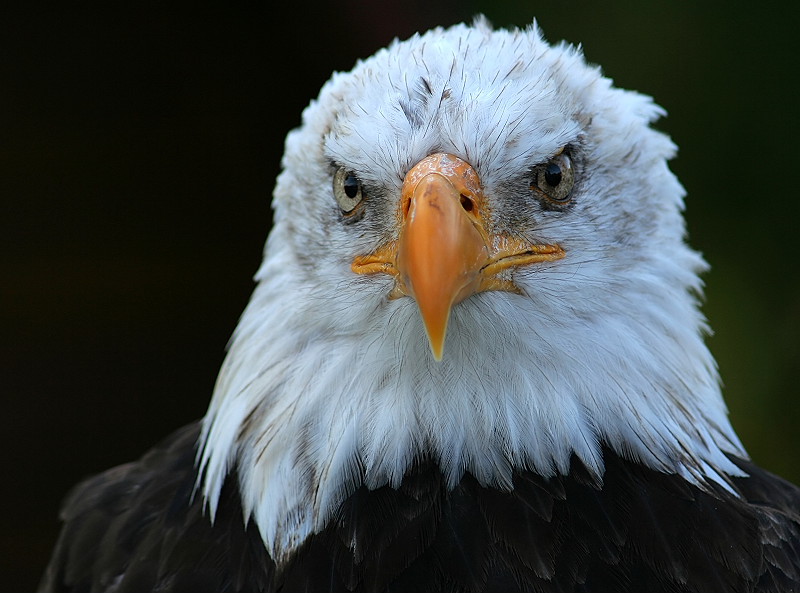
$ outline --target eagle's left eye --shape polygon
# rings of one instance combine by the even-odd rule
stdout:
[[[571,160],[566,151],[562,151],[547,162],[537,166],[533,170],[533,178],[530,185],[531,189],[549,201],[557,205],[565,205],[571,200],[571,191],[574,185],[574,171]]]
[[[333,182],[333,190],[334,196],[343,214],[348,215],[352,214],[364,198],[364,194],[362,184],[356,175],[344,168],[338,168],[334,175]]]

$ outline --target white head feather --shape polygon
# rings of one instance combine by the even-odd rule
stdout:
[[[573,454],[598,476],[603,476],[602,444],[660,471],[676,473],[699,484],[740,474],[724,454],[746,455],[727,419],[714,361],[703,342],[704,322],[697,305],[705,262],[685,244],[681,186],[666,166],[675,149],[668,137],[648,127],[663,111],[646,96],[615,88],[570,45],[548,46],[536,28],[499,32],[482,21],[432,31],[395,44],[331,79],[304,113],[302,126],[290,133],[274,199],[275,217],[255,291],[236,331],[204,423],[201,445],[202,492],[213,515],[227,472],[237,468],[246,516],[255,520],[273,557],[281,559],[326,522],[341,501],[358,487],[397,486],[415,458],[426,456],[436,460],[452,486],[468,471],[483,484],[510,489],[513,469],[532,469],[544,475],[567,472]],[[436,151],[450,152],[474,165],[492,202],[493,226],[565,248],[565,259],[514,271],[514,281],[524,295],[485,291],[453,307],[443,361],[433,360],[418,309],[412,298],[386,299],[393,280],[386,275],[356,276],[349,267],[355,256],[371,252],[390,238],[404,174],[419,160]],[[548,212],[526,190],[530,170],[568,143],[578,147],[578,180],[572,208]],[[367,212],[359,222],[344,225],[332,193],[332,161],[349,167],[371,190]]]

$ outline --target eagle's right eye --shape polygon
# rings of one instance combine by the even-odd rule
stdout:
[[[354,213],[364,197],[364,193],[362,183],[354,173],[344,168],[338,168],[334,175],[333,182],[333,193],[339,207],[344,215],[350,215]]]

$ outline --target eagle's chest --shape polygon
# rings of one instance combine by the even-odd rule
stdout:
[[[469,475],[449,492],[435,464],[416,464],[398,488],[360,489],[346,499],[323,530],[309,538],[275,574],[281,591],[464,591],[510,593],[517,591],[725,591],[748,590],[759,571],[758,523],[731,497],[706,493],[675,476],[663,474],[624,461],[606,451],[607,470],[604,484],[599,486],[577,462],[568,476],[547,479],[530,472],[517,473],[511,493],[483,487]]]

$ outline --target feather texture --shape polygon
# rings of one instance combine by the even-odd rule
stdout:
[[[437,461],[450,488],[469,471],[480,483],[508,490],[514,470],[531,469],[545,476],[567,472],[575,454],[594,476],[603,475],[601,441],[623,456],[699,484],[722,483],[741,473],[726,455],[747,456],[727,418],[713,359],[703,342],[704,320],[696,307],[704,261],[685,244],[685,226],[681,214],[683,190],[665,165],[675,146],[649,124],[664,112],[646,96],[614,88],[574,47],[546,43],[537,28],[498,32],[481,22],[432,31],[389,46],[347,73],[336,74],[304,113],[302,126],[290,134],[274,198],[275,220],[253,296],[236,330],[205,420],[199,461],[203,470],[201,490],[212,512],[232,463],[238,460],[246,516],[254,518],[274,558],[282,558],[327,524],[334,509],[359,487],[397,486],[415,458],[427,454]],[[432,360],[416,303],[411,298],[388,299],[394,282],[389,276],[357,276],[350,269],[352,260],[396,238],[400,182],[413,163],[435,151],[448,151],[474,165],[488,200],[490,230],[564,247],[564,259],[513,270],[511,277],[522,294],[495,291],[477,294],[453,307],[443,361]],[[571,206],[563,211],[548,210],[530,193],[530,171],[566,145],[572,146],[577,179]],[[367,188],[363,218],[345,224],[332,194],[333,163],[353,172]]]
[[[277,568],[252,521],[245,521],[234,472],[222,489],[213,526],[202,511],[202,501],[191,494],[197,470],[193,464],[199,425],[184,428],[138,462],[116,468],[78,486],[63,508],[66,524],[40,591],[113,591],[119,593],[158,591],[202,593],[327,591],[373,593],[406,591],[492,593],[584,591],[608,593],[675,592],[722,593],[792,591],[800,573],[800,493],[795,487],[744,460],[732,459],[749,477],[732,479],[735,495],[721,487],[701,488],[673,474],[666,474],[626,460],[604,447],[605,474],[601,484],[575,456],[568,473],[547,478],[528,471],[514,472],[514,489],[506,492],[483,486],[468,473],[451,489],[437,463],[427,459],[415,463],[395,490],[387,485],[372,491],[362,486],[336,508],[331,521]]]

